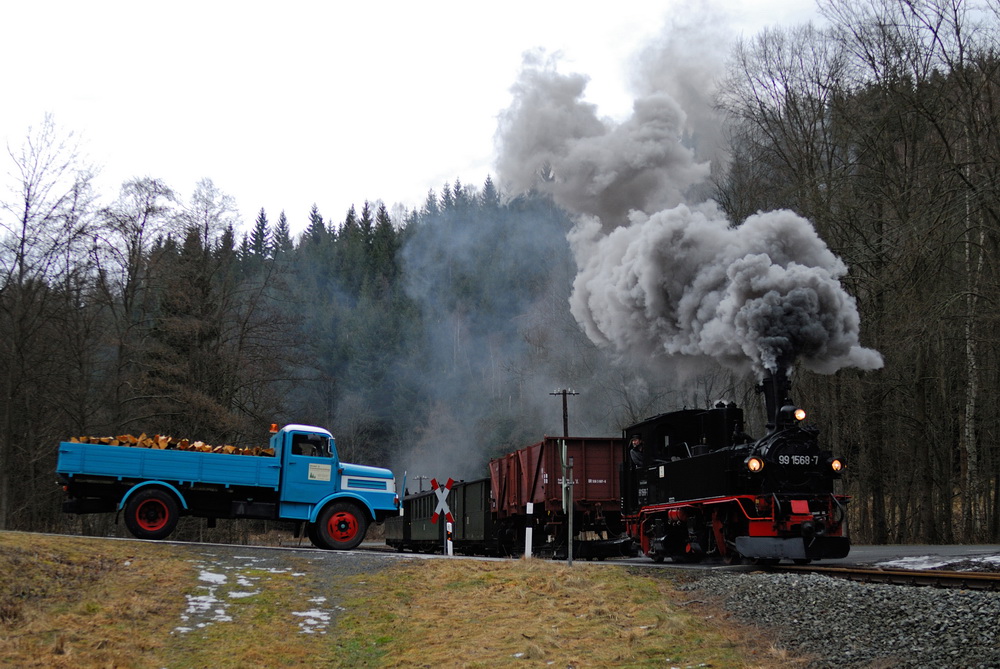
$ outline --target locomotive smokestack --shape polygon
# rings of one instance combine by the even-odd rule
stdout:
[[[779,367],[777,371],[768,370],[765,375],[758,389],[764,394],[768,432],[773,431],[777,424],[778,411],[784,406],[792,403],[790,396],[790,382],[786,367]]]

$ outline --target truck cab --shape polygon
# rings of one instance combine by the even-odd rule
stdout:
[[[293,424],[284,427],[271,437],[271,448],[282,458],[279,516],[284,519],[308,522],[307,533],[313,544],[325,548],[341,548],[364,538],[368,521],[381,522],[389,515],[398,513],[398,502],[393,475],[389,469],[345,463],[339,460],[334,437],[325,429],[313,426]]]

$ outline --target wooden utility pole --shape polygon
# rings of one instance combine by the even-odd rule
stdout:
[[[567,396],[580,394],[569,389],[562,389],[549,394],[562,396],[563,423],[563,437],[561,452],[561,461],[563,472],[563,500],[564,510],[567,515],[567,565],[572,567],[573,555],[573,526],[574,506],[572,476],[573,465],[572,458],[567,458],[568,420]]]

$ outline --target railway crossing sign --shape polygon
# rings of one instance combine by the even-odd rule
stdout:
[[[454,523],[454,518],[447,503],[447,497],[455,481],[450,478],[442,488],[434,477],[431,482],[432,489],[437,497],[438,501],[437,505],[431,519],[432,523],[436,525],[439,515],[444,514],[447,522]]]

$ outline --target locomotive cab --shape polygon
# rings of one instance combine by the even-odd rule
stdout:
[[[737,472],[729,471],[724,462],[732,449],[745,449],[749,439],[744,432],[743,411],[734,404],[719,402],[712,409],[702,410],[687,409],[658,415],[625,429],[625,435],[639,435],[645,445],[641,462],[626,456],[622,484],[624,513],[636,512],[646,505],[702,496],[713,491],[720,495],[731,483],[732,476]]]

